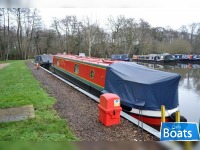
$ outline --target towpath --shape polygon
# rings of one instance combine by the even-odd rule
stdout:
[[[0,69],[1,69],[11,64],[9,63],[2,63],[4,64],[0,64]]]

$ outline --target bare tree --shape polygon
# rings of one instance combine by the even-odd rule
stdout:
[[[18,48],[21,59],[22,59],[22,18],[21,13],[22,15],[22,9],[21,8],[17,8],[16,10],[15,8],[15,11],[17,19],[17,36]]]
[[[64,47],[64,44],[61,32],[60,22],[61,21],[56,18],[55,17],[51,26],[56,32],[58,36],[59,43],[60,47],[59,45],[60,51],[61,52],[65,52],[66,51]]]
[[[194,23],[187,26],[182,26],[178,31],[174,30],[170,27],[156,27],[152,28],[148,22],[141,19],[137,21],[133,18],[127,18],[124,16],[118,16],[117,18],[109,17],[108,20],[107,28],[101,28],[97,22],[93,22],[89,17],[81,21],[75,16],[67,16],[62,19],[53,18],[51,29],[45,28],[41,23],[41,18],[38,14],[38,10],[29,8],[0,8],[0,59],[4,60],[9,58],[16,59],[25,59],[33,57],[35,54],[67,52],[68,53],[77,54],[80,52],[84,52],[91,56],[106,57],[112,54],[120,53],[135,54],[164,53],[162,52],[181,53],[200,53],[200,23]]]
[[[5,60],[5,56],[6,42],[5,40],[6,36],[6,32],[5,17],[5,8],[0,8],[0,35],[1,33],[0,38],[0,42],[1,56],[1,60]],[[3,33],[2,31],[3,29]]]
[[[74,52],[76,53],[77,51],[75,50],[73,50],[79,48],[80,44],[80,32],[82,29],[82,24],[78,21],[76,16],[66,16],[65,18],[60,21],[64,40],[64,44],[66,48],[66,52],[69,53]]]
[[[126,18],[124,16],[121,16],[117,17],[117,19],[111,18],[113,17],[108,18],[109,25],[108,23],[108,25],[111,31],[111,50],[115,53],[119,53],[123,46],[125,50],[126,50],[126,40],[124,36],[123,37],[123,32]],[[123,45],[121,48],[122,43],[124,43],[124,47]]]
[[[138,44],[138,33],[137,28],[138,30],[138,25],[136,21],[134,19],[130,18],[129,18],[125,20],[123,32],[123,36],[125,37],[125,52],[128,54],[130,54],[134,47],[134,46]]]
[[[193,45],[194,37],[198,24],[199,23],[193,23],[189,25],[190,31],[190,41],[191,45]]]
[[[186,25],[182,25],[184,26],[181,26],[179,30],[180,34],[179,37],[182,39],[188,40],[189,42],[190,36],[188,32],[188,27]]]
[[[86,18],[84,21],[83,29],[84,39],[85,37],[85,42],[87,42],[86,46],[87,44],[88,54],[90,56],[91,56],[92,46],[95,42],[95,40],[97,33],[99,29],[99,25],[96,23],[90,23],[92,22],[88,19],[90,18]]]
[[[151,31],[150,27],[151,28],[148,22],[147,22],[142,19],[140,19],[139,26],[139,34],[138,38],[140,50],[141,54],[148,54],[150,49],[152,48],[150,47],[152,44]]]
[[[24,28],[25,32],[25,37],[26,37],[24,41],[25,49],[25,59],[29,58],[29,54],[31,50],[31,47],[33,39],[34,34],[36,31],[41,29],[41,19],[39,15],[38,14],[38,10],[36,9],[32,10],[28,10],[27,13],[24,14],[24,18],[25,30]]]

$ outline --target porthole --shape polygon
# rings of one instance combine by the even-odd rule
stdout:
[[[93,79],[95,75],[95,74],[94,70],[91,70],[90,73],[90,78]]]
[[[79,73],[79,66],[80,65],[76,64],[74,66],[74,73],[77,74]]]

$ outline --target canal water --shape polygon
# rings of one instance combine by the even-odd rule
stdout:
[[[187,118],[188,122],[197,122],[199,125],[200,115],[200,64],[183,64],[179,63],[171,65],[148,64],[146,64],[142,63],[142,65],[144,65],[150,68],[152,68],[165,71],[177,73],[181,75],[181,79],[179,83],[179,106],[181,115],[185,116]]]

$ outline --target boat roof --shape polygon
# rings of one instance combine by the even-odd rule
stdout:
[[[63,54],[59,54],[55,55],[55,56],[63,58],[70,59],[75,61],[79,61],[88,63],[98,65],[104,66],[108,66],[113,63],[115,62],[119,62],[119,60],[113,60],[101,58],[92,57],[82,56],[77,55],[65,54],[67,55]]]
[[[106,78],[105,87],[103,92],[114,93],[118,95],[121,99],[121,103],[126,106],[130,107],[137,108],[143,104],[142,109],[145,110],[160,110],[161,105],[165,105],[166,109],[173,109],[177,107],[178,103],[178,87],[179,81],[181,77],[179,74],[161,71],[148,68],[147,67],[130,62],[117,62],[119,63],[114,63],[108,66],[106,70]]]

